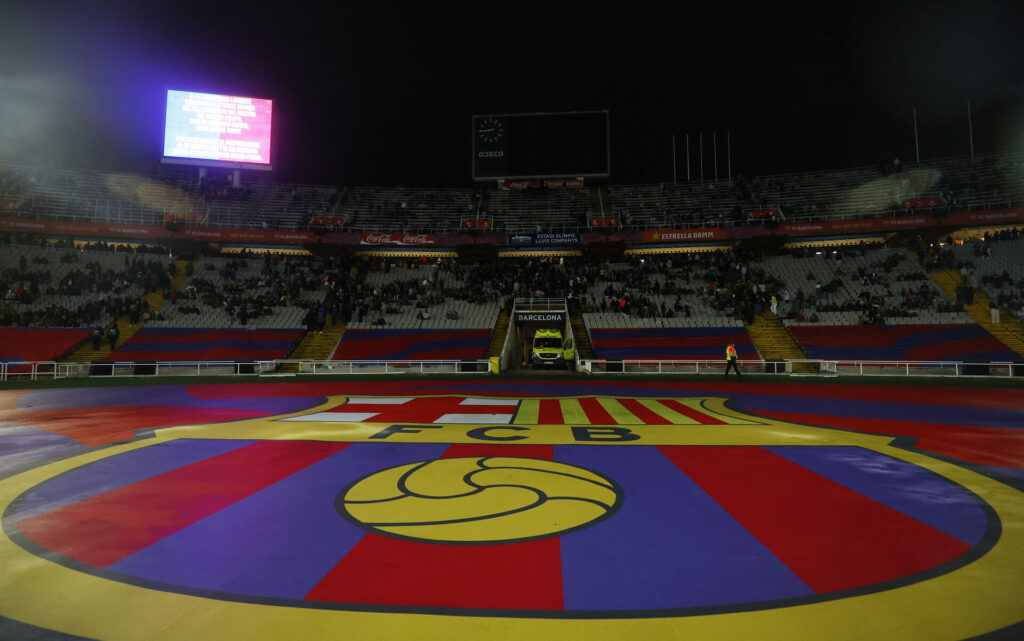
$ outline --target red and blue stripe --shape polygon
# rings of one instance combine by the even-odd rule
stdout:
[[[22,500],[17,518],[20,530],[36,544],[63,556],[113,572],[189,590],[211,590],[238,595],[366,606],[592,612],[727,607],[820,595],[902,580],[959,558],[984,539],[989,518],[971,493],[941,477],[893,457],[854,447],[464,445],[280,441],[250,442],[185,440],[135,450],[75,470],[35,489]],[[376,471],[411,462],[454,456],[522,456],[575,464],[616,480],[625,495],[620,510],[609,519],[559,537],[493,545],[455,545],[408,541],[366,532],[339,516],[334,500],[346,485]]]

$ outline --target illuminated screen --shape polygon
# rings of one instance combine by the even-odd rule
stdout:
[[[270,165],[272,106],[272,100],[255,98],[168,90],[164,137],[164,157],[266,165]]]

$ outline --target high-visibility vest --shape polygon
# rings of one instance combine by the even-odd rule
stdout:
[[[732,359],[736,356],[736,351],[734,347],[732,346],[728,346],[726,351],[727,355],[727,359],[731,360]]]

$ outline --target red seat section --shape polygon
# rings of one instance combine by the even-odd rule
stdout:
[[[790,326],[790,331],[810,358],[821,359],[854,360],[966,361],[996,361],[1007,362],[1020,361],[1021,357],[978,324],[941,325],[937,324],[916,324],[912,325],[809,326]]]
[[[37,361],[52,361],[74,348],[80,342],[90,335],[91,329],[24,328],[0,328],[0,362]],[[18,371],[23,368],[14,369],[12,365],[9,371]]]
[[[189,328],[142,328],[104,360],[120,362],[156,361],[263,360],[271,360],[284,358],[304,333],[300,330],[196,329]]]
[[[655,328],[591,329],[591,335],[595,353],[598,358],[621,360],[725,360],[726,345],[734,344],[739,360],[758,360],[759,355],[745,328],[741,327],[702,327],[698,328]]]
[[[340,360],[438,360],[483,358],[486,354],[492,329],[424,330],[402,329],[352,329],[345,332],[334,358]]]

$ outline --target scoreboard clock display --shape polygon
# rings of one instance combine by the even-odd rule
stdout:
[[[606,178],[610,176],[609,111],[598,111],[518,114],[494,114],[472,116],[472,176],[474,180],[534,179],[587,177]]]

